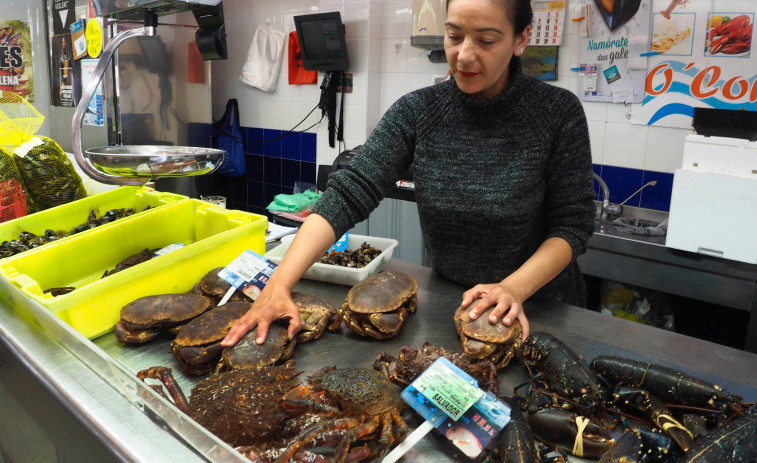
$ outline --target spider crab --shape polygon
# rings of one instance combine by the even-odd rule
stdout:
[[[398,359],[384,352],[380,353],[375,362],[373,367],[386,375],[389,380],[404,387],[410,384],[440,357],[445,357],[458,367],[477,379],[481,388],[499,394],[499,381],[496,367],[491,361],[476,359],[464,354],[454,352],[441,346],[433,345],[427,342],[419,348],[415,349],[409,346],[403,346],[400,350]]]
[[[253,446],[258,449],[262,449],[276,442],[282,428],[291,415],[283,406],[282,398],[286,392],[297,386],[297,377],[301,372],[295,371],[293,365],[284,366],[264,367],[254,370],[238,370],[211,376],[200,381],[191,391],[189,402],[173,376],[170,368],[158,366],[137,372],[137,376],[144,381],[149,378],[159,380],[168,392],[176,406],[199,424],[232,446]],[[165,396],[160,385],[153,385],[152,388]]]
[[[394,385],[380,372],[366,368],[337,368],[332,366],[324,368],[311,375],[306,384],[293,389],[285,395],[283,401],[285,408],[310,414],[304,422],[298,435],[294,437],[285,452],[278,457],[277,462],[286,462],[293,455],[306,448],[335,445],[334,460],[340,462],[365,458],[380,458],[407,433],[408,427],[400,413],[406,406]],[[376,445],[371,449],[365,446],[349,448],[355,441],[373,440]]]

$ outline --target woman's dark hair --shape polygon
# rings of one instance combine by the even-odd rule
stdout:
[[[531,0],[494,0],[501,3],[503,7],[507,10],[508,15],[514,26],[515,33],[518,34],[522,33],[532,22],[533,16],[531,5]],[[448,9],[451,0],[446,0],[446,8]]]

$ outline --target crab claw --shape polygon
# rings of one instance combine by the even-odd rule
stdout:
[[[286,393],[283,398],[283,405],[286,410],[293,410],[308,412],[317,412],[328,415],[338,413],[337,409],[323,402],[324,391],[315,391],[306,385],[300,385]]]

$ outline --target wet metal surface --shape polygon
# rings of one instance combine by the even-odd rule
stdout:
[[[757,401],[757,355],[583,309],[547,301],[528,301],[526,309],[533,331],[546,331],[556,336],[572,348],[588,362],[598,355],[622,355],[676,367],[714,382],[734,393],[743,395],[747,401]],[[411,316],[399,336],[389,340],[361,339],[344,329],[341,333],[326,333],[318,340],[297,346],[294,356],[298,369],[304,371],[304,377],[327,365],[371,367],[378,354],[384,351],[396,356],[403,345],[419,346],[426,341],[460,351],[460,345],[454,327],[452,316],[461,299],[464,288],[436,275],[428,268],[393,260],[386,270],[403,271],[415,277],[419,283],[417,312]],[[129,370],[136,371],[156,365],[172,367],[186,393],[201,378],[190,378],[182,374],[170,351],[169,337],[159,338],[144,345],[124,346],[117,341],[113,332],[94,340],[95,344]],[[437,433],[430,433],[401,461],[461,461],[465,460]],[[306,280],[302,280],[295,289],[324,297],[336,306],[340,306],[350,287]],[[511,388],[527,379],[526,370],[515,362],[500,375],[502,395],[512,395]],[[413,428],[420,423],[410,411],[405,414]]]

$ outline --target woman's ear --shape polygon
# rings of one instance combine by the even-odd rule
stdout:
[[[516,37],[515,56],[521,56],[524,52],[528,42],[531,30],[531,26],[529,25],[519,34]]]

